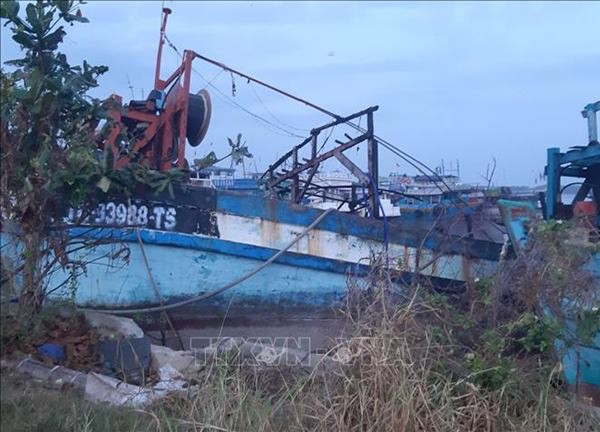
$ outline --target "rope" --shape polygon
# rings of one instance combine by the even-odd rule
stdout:
[[[146,255],[144,246],[140,232],[139,227],[136,227],[136,233],[145,266],[150,280],[158,299],[161,306],[164,306],[164,302],[154,278]],[[185,350],[184,344],[180,334],[175,327],[167,311],[163,311],[164,316],[171,330],[176,336],[182,350]]]
[[[113,310],[95,309],[90,309],[84,308],[79,310],[88,311],[95,311],[118,315],[127,315],[139,313],[145,313],[160,312],[181,307],[208,299],[236,286],[250,278],[261,271],[272,263],[292,247],[327,216],[334,210],[329,209],[324,212],[307,227],[293,240],[266,261],[247,274],[216,290],[185,300],[170,304],[152,307],[129,309],[117,309]]]
[[[201,74],[194,68],[192,68],[192,72],[196,73],[200,78],[207,82],[206,86],[211,87],[232,106],[236,108],[241,110],[252,117],[284,133],[282,134],[268,128],[266,129],[279,135],[292,137],[297,138],[304,138],[304,136],[297,134],[282,127],[249,110],[239,103],[234,100],[223,92],[220,89],[210,82]]]
[[[15,369],[17,370],[25,363],[32,360],[30,359],[32,358],[27,357],[25,358],[18,363]]]
[[[255,89],[252,82],[248,82],[249,86],[254,94],[256,98],[260,103],[268,114],[277,122],[286,127],[301,132],[310,132],[310,130],[296,127],[284,122],[280,119],[271,111],[258,94]],[[221,71],[225,71],[222,68]]]

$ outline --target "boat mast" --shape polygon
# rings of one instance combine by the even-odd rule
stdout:
[[[165,39],[165,35],[168,16],[172,11],[168,8],[163,8],[162,10],[163,14],[162,19],[157,56],[155,74],[155,78],[154,89],[158,90],[162,88],[163,83],[160,78],[161,63],[162,57],[162,53]]]

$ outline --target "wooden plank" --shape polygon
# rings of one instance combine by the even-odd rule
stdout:
[[[369,177],[357,166],[349,159],[342,153],[335,154],[336,159],[354,175],[359,181],[362,185],[367,186],[370,182]]]
[[[311,184],[312,180],[318,169],[319,165],[318,164],[313,167],[306,180],[304,185],[298,195],[295,201],[297,203],[299,203]]]
[[[344,151],[364,141],[370,137],[368,132],[331,150],[313,159],[305,164],[303,164],[289,172],[287,174],[268,183],[268,187],[271,188],[284,181],[320,163],[325,160],[335,156],[335,155]]]

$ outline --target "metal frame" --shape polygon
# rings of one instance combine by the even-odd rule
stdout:
[[[585,106],[581,116],[587,119],[589,144],[583,147],[575,147],[565,153],[561,153],[559,148],[548,148],[547,153],[547,164],[546,168],[547,182],[547,187],[545,200],[546,218],[569,217],[572,207],[576,202],[584,200],[592,189],[596,205],[600,197],[600,145],[598,141],[596,114],[600,109],[600,101]],[[570,205],[564,205],[561,201],[561,177],[572,177],[584,179],[580,188]]]
[[[304,196],[312,196],[308,192],[317,189],[327,189],[313,183],[312,180],[321,163],[332,158],[336,158],[357,180],[359,185],[371,188],[369,195],[369,205],[371,217],[379,217],[378,186],[378,146],[374,135],[373,120],[373,113],[379,109],[377,105],[345,117],[340,117],[333,121],[322,126],[312,129],[309,137],[286,153],[267,169],[261,178],[265,185],[267,190],[274,192],[288,187],[286,183],[291,182],[291,200],[299,204]],[[367,131],[354,139],[346,134],[348,141],[344,142],[336,140],[338,146],[322,154],[317,154],[318,137],[324,131],[362,116],[367,116]],[[366,173],[353,163],[343,152],[352,148],[366,140],[368,144],[368,172]],[[300,162],[300,151],[310,144],[310,154]],[[300,179],[300,174],[310,169],[306,180]],[[354,186],[347,185],[352,188],[353,196],[357,195]],[[290,169],[283,168],[290,165]]]
[[[165,33],[168,16],[172,11],[164,7],[161,25],[155,73],[154,91],[161,95],[165,100],[164,104],[158,105],[155,100],[150,99],[145,102],[144,106],[129,106],[123,109],[121,96],[114,94],[109,98],[109,114],[114,122],[111,131],[105,140],[99,144],[100,148],[113,153],[116,166],[121,167],[131,162],[130,154],[136,154],[139,161],[161,171],[168,171],[175,166],[182,168],[186,166],[185,149],[190,85],[191,81],[192,62],[195,56],[194,51],[184,51],[181,65],[165,80],[160,79],[162,52],[165,41]],[[118,141],[121,134],[133,131],[138,124],[146,124],[143,134],[134,140],[128,154],[121,154],[121,149]]]
[[[157,170],[168,171],[175,167],[186,168],[185,150],[189,95],[193,60],[201,59],[266,87],[332,116],[335,120],[312,130],[308,138],[293,148],[271,166],[261,179],[266,185],[267,190],[274,192],[290,191],[292,202],[300,203],[304,196],[314,196],[316,191],[326,193],[328,189],[315,184],[313,179],[321,163],[335,157],[358,181],[347,186],[351,191],[351,208],[368,207],[370,216],[376,218],[380,216],[378,180],[379,175],[378,152],[378,143],[374,133],[373,113],[379,109],[377,105],[345,117],[338,116],[308,102],[190,50],[184,50],[181,64],[165,79],[161,79],[161,64],[164,45],[168,40],[165,33],[170,9],[163,8],[154,80],[153,96],[123,108],[121,95],[112,95],[109,99],[109,113],[113,120],[112,128],[106,138],[99,140],[99,148],[113,152],[116,167],[122,167],[135,160]],[[318,137],[321,133],[337,125],[366,116],[367,130],[354,139],[347,134],[347,142],[335,141],[338,146],[322,154],[317,154]],[[367,173],[355,165],[343,152],[367,141]],[[134,134],[139,128],[139,136],[127,139],[131,146],[128,152],[124,153],[119,141],[122,134]],[[357,200],[357,190],[360,186],[368,190],[361,200]],[[311,149],[307,158],[301,158],[300,152],[306,146]],[[306,170],[308,174],[304,180],[299,177]],[[292,169],[283,169],[286,164]]]

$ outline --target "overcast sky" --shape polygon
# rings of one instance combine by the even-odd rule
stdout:
[[[600,2],[505,2],[409,3],[401,2],[204,2],[168,1],[164,4],[173,10],[166,33],[179,50],[189,48],[312,101],[343,116],[375,104],[381,108],[375,115],[376,133],[433,167],[459,160],[463,181],[479,183],[493,157],[497,158],[496,184],[532,184],[544,167],[546,148],[587,144],[586,123],[579,112],[586,103],[600,100]],[[68,36],[63,48],[72,63],[86,61],[110,66],[94,96],[105,97],[115,91],[130,100],[133,91],[137,100],[151,89],[162,2],[125,2],[91,1],[81,11],[91,22],[67,28]],[[306,135],[306,131],[331,119],[236,77],[234,101],[279,127],[266,124],[231,105],[231,101],[209,86],[213,101],[213,120],[205,141],[195,149],[188,148],[189,160],[214,150],[219,156],[227,151],[226,137],[242,132],[260,170],[301,139],[289,134]],[[232,77],[201,61],[195,65],[199,73],[232,99]],[[410,167],[381,150],[381,175],[392,171],[413,173]],[[2,28],[2,61],[17,57],[19,53],[6,28]],[[167,74],[178,64],[177,54],[167,48],[163,69]],[[206,86],[206,80],[195,74],[191,85],[194,91]],[[366,158],[364,148],[349,153],[360,164]],[[332,138],[343,138],[343,131],[338,129]]]

